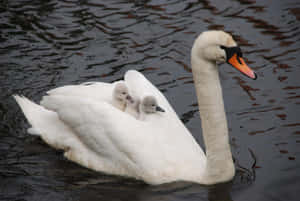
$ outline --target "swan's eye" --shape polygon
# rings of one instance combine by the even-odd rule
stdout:
[[[155,107],[155,104],[152,104],[152,107]]]
[[[126,92],[122,92],[123,95],[126,95]]]

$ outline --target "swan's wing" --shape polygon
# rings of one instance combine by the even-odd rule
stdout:
[[[130,170],[138,168],[137,165],[144,165],[148,163],[151,165],[151,161],[147,158],[155,156],[157,161],[161,158],[151,151],[155,147],[156,141],[155,137],[153,137],[153,133],[157,135],[161,132],[158,127],[154,127],[147,123],[137,120],[132,116],[117,109],[105,102],[101,102],[86,98],[72,96],[54,95],[43,97],[41,104],[47,108],[56,112],[61,120],[73,130],[79,138],[88,148],[96,153],[100,157],[107,159],[123,168],[127,168]],[[132,172],[139,172],[137,169]]]
[[[112,84],[99,82],[93,82],[95,83],[88,84],[84,83],[77,85],[68,85],[52,89],[46,92],[48,94],[53,94],[51,95],[58,94],[67,94],[80,95],[80,93],[86,93],[91,94],[96,92],[98,93],[100,89],[110,88]]]
[[[83,83],[79,85],[69,85],[56,88],[47,91],[47,94],[52,95],[56,95],[75,96],[80,96],[98,100],[103,101],[111,102],[112,100],[112,94],[114,87],[116,83],[121,82],[119,81],[111,84],[110,83],[96,82],[91,82]]]
[[[130,70],[128,71],[127,71],[124,77],[125,82],[127,85],[131,93],[140,98],[144,95],[152,95],[156,98],[159,105],[163,107],[163,109],[167,110],[168,113],[177,116],[174,111],[174,110],[165,97],[149,80],[145,78],[143,74],[135,70]]]
[[[167,125],[164,129],[161,125],[161,131],[163,131],[160,135],[164,135],[169,141],[169,143],[175,146],[180,146],[185,147],[186,151],[179,153],[177,151],[177,156],[182,155],[183,158],[187,158],[193,155],[193,157],[198,157],[201,161],[205,161],[205,157],[204,153],[192,135],[184,125],[177,115],[176,113],[163,94],[148,80],[139,72],[134,70],[130,70],[126,72],[124,79],[130,91],[137,96],[141,97],[144,94],[148,94],[152,95],[156,98],[158,103],[162,108],[166,110],[164,114],[164,118],[162,119],[153,118],[151,121],[153,125],[158,126],[158,121],[163,122]]]
[[[145,94],[154,96],[161,107],[166,110],[164,119],[168,121],[169,123],[169,127],[168,131],[171,132],[177,133],[182,132],[182,135],[186,135],[190,136],[191,135],[178,117],[176,113],[165,97],[150,81],[145,78],[143,74],[135,70],[130,70],[128,71],[127,71],[124,77],[126,83],[131,93],[138,97],[142,97]]]

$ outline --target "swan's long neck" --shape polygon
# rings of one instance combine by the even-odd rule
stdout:
[[[230,180],[234,175],[234,167],[229,142],[228,129],[222,94],[222,90],[219,78],[219,75],[216,63],[192,56],[192,67],[195,87],[197,95],[200,114],[202,125],[203,134],[206,151],[207,163],[204,177],[207,183],[213,183]]]

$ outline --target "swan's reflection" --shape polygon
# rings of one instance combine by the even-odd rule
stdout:
[[[148,185],[142,182],[131,179],[127,179],[123,177],[113,176],[102,174],[79,166],[60,157],[56,164],[47,170],[48,175],[52,175],[54,178],[62,180],[63,184],[58,190],[58,195],[64,194],[66,198],[74,197],[80,201],[121,201],[155,201],[159,200],[168,201],[178,201],[187,200],[191,201],[195,200],[200,201],[233,201],[232,196],[247,188],[255,181],[251,167],[243,167],[235,160],[236,174],[233,181],[210,186],[206,186],[188,182],[175,182],[154,186]]]
[[[232,201],[231,194],[232,182],[220,184],[212,186],[205,186],[197,184],[185,182],[177,182],[155,186],[150,186],[142,183],[126,181],[125,180],[114,183],[99,183],[95,185],[91,185],[87,186],[80,190],[81,192],[78,198],[81,201],[105,200],[116,201],[120,200],[143,201],[153,201],[162,200],[166,201],[193,200],[198,200],[221,201]]]
[[[95,177],[92,171],[87,170],[87,174],[92,173],[88,178],[70,177],[71,180],[64,182],[73,184],[71,188],[79,193],[77,197],[79,201],[107,200],[112,201],[126,200],[135,201],[158,201],[156,200],[172,201],[187,200],[191,201],[195,200],[200,201],[233,201],[232,194],[239,192],[243,189],[249,187],[254,182],[254,178],[251,172],[246,168],[241,168],[237,167],[237,172],[233,181],[210,186],[206,186],[188,182],[176,182],[155,186],[151,186],[139,181],[129,179],[125,179],[121,177],[101,175]],[[72,175],[74,175],[73,171]]]

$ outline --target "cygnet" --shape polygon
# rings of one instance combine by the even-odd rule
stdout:
[[[155,97],[153,96],[148,95],[148,96],[143,97],[142,101],[139,100],[139,98],[130,96],[127,97],[126,102],[126,107],[125,112],[131,115],[140,120],[145,120],[145,117],[150,114],[153,114],[159,112],[165,112],[165,110],[161,107],[158,104]]]
[[[132,99],[129,94],[128,88],[127,87],[125,83],[121,82],[119,83],[117,83],[113,90],[112,95],[112,105],[121,110],[121,111],[125,111],[126,107],[126,105],[128,101],[127,99]]]

